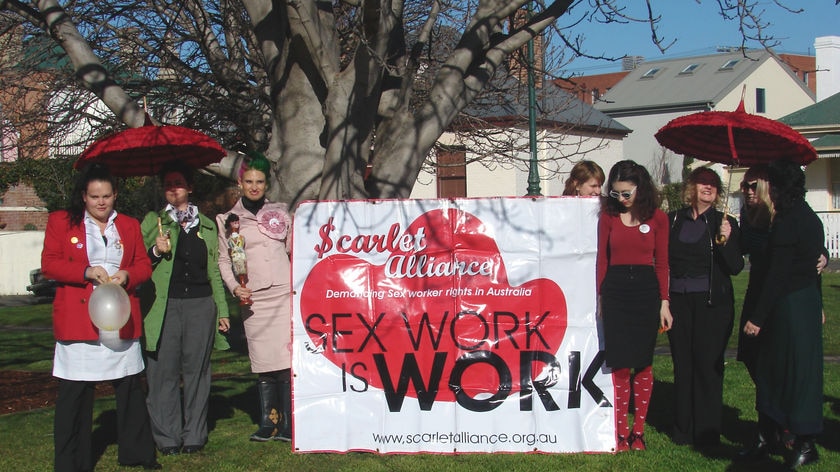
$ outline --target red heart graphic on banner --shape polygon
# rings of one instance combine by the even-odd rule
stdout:
[[[312,351],[318,351],[347,374],[373,387],[394,393],[399,408],[403,395],[432,401],[498,400],[521,390],[530,392],[535,378],[552,363],[567,329],[567,308],[563,290],[551,279],[539,278],[511,287],[498,246],[475,216],[457,209],[430,211],[416,218],[400,237],[341,235],[354,252],[383,252],[389,257],[383,265],[374,265],[352,254],[333,254],[318,262],[310,271],[302,287],[300,309]],[[518,261],[539,267],[540,260]]]

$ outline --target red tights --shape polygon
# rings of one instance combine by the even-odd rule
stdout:
[[[653,384],[653,377],[651,365],[640,369],[636,369],[632,385],[632,391],[634,402],[634,415],[633,434],[640,437],[644,432],[644,425],[650,402]],[[612,374],[615,393],[616,432],[619,438],[629,439],[630,431],[628,418],[629,404],[631,392],[631,373],[629,367],[620,369],[614,369]]]

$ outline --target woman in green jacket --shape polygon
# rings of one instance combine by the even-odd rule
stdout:
[[[141,226],[145,244],[153,266],[154,300],[144,319],[145,343],[149,392],[147,401],[155,443],[163,455],[198,452],[205,446],[208,437],[207,418],[211,378],[210,355],[213,348],[227,349],[228,345],[221,333],[229,330],[229,321],[225,293],[218,266],[218,242],[217,229],[214,221],[199,213],[197,207],[188,201],[192,188],[192,169],[173,161],[159,173],[168,205],[161,212],[148,212]],[[183,384],[183,403],[180,395]]]

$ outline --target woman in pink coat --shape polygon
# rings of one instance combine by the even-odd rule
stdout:
[[[260,399],[260,422],[258,430],[250,436],[252,441],[291,440],[291,379],[290,266],[286,243],[291,230],[291,219],[285,204],[268,202],[265,197],[270,171],[269,161],[261,154],[253,153],[250,160],[244,165],[238,180],[243,196],[228,213],[218,215],[220,257],[219,266],[225,286],[240,300],[252,371],[258,374],[257,387]],[[242,284],[227,249],[230,237],[241,237],[244,241],[245,263],[247,272],[246,283]],[[232,228],[237,218],[239,223],[238,236]]]

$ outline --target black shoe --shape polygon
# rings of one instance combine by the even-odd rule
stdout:
[[[795,470],[801,466],[817,462],[819,460],[819,456],[813,438],[805,439],[796,438],[796,439],[792,453],[784,465],[790,470]]]
[[[166,456],[177,455],[180,451],[180,447],[176,446],[172,446],[174,447],[164,447],[159,449],[161,455]]]
[[[155,460],[151,462],[130,464],[120,463],[118,464],[122,467],[141,467],[145,470],[162,470],[162,465]]]
[[[755,462],[769,459],[770,455],[784,455],[787,450],[785,443],[782,440],[777,426],[770,420],[760,414],[759,417],[759,434],[756,442],[752,447],[741,450],[736,456],[736,460],[747,462]]]
[[[189,446],[184,446],[182,452],[186,454],[190,454],[197,453],[203,450],[204,446],[202,445],[187,445]]]
[[[752,447],[743,449],[738,452],[735,459],[738,461],[747,462],[757,462],[769,459],[769,445],[764,441],[762,440]]]
[[[630,451],[631,450],[638,451],[642,451],[646,450],[646,446],[643,434],[631,433],[630,437],[628,441]]]

